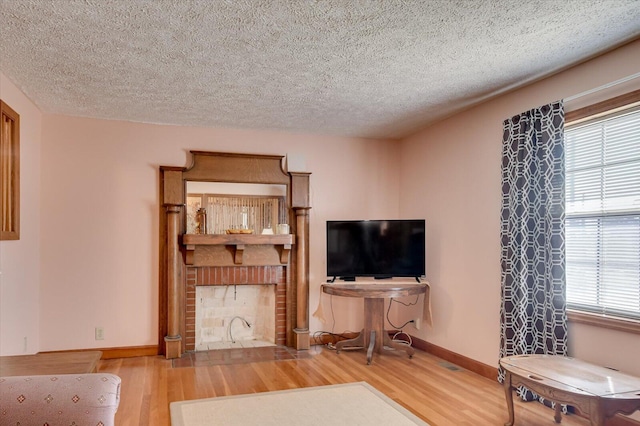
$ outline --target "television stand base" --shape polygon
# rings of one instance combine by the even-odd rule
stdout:
[[[385,298],[412,296],[426,293],[427,284],[397,284],[383,283],[375,285],[367,284],[348,284],[328,284],[322,286],[322,292],[329,294],[347,297],[359,297],[364,298],[365,323],[364,328],[356,338],[338,342],[336,346],[337,354],[346,347],[360,347],[367,348],[367,364],[371,363],[374,352],[380,354],[387,351],[405,351],[411,359],[415,351],[411,346],[394,341],[390,338],[388,332],[384,330],[384,314]]]
[[[411,359],[415,352],[414,348],[404,343],[400,343],[392,340],[386,330],[382,330],[382,345],[380,348],[376,348],[376,330],[371,330],[368,339],[365,339],[366,335],[364,328],[357,337],[353,339],[345,340],[341,341],[336,344],[336,353],[339,354],[341,350],[354,350],[367,349],[367,365],[371,365],[374,350],[381,354],[382,350],[391,351],[400,350],[406,352]]]

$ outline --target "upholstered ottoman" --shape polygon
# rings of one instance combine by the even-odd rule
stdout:
[[[121,378],[112,374],[104,373],[93,373],[89,374],[77,374],[0,377],[0,426],[32,425],[67,426],[71,425],[84,426],[113,426],[115,416],[119,403]]]

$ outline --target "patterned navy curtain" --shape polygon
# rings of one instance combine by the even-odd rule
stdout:
[[[560,101],[522,113],[504,121],[502,169],[501,250],[501,322],[500,357],[524,354],[567,354],[567,338],[565,284],[564,219],[565,186],[564,181],[564,106]],[[524,400],[541,399],[522,387],[517,393]],[[504,382],[504,372],[500,369],[499,381]]]

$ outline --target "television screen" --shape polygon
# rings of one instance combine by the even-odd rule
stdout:
[[[356,277],[372,277],[379,278],[402,277],[420,277],[425,275],[425,220],[357,220],[355,221],[327,221],[327,276],[348,279]]]

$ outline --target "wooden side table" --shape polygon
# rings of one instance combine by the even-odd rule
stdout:
[[[384,329],[384,299],[425,294],[428,285],[415,282],[404,282],[382,283],[364,281],[353,283],[328,283],[322,285],[322,291],[327,294],[346,297],[355,297],[364,298],[364,307],[365,323],[364,328],[356,338],[341,341],[336,344],[337,354],[346,347],[367,348],[367,364],[371,364],[372,357],[374,352],[381,354],[386,347],[406,352],[411,359],[415,351],[411,346],[395,342],[389,338],[388,334]]]
[[[557,424],[561,422],[560,404],[567,404],[577,407],[583,414],[588,415],[593,426],[604,426],[606,419],[618,413],[630,414],[640,408],[640,378],[628,375],[569,357],[548,355],[519,355],[502,358],[500,362],[506,373],[504,386],[509,418],[505,426],[514,426],[514,411],[512,390],[521,385],[556,403],[555,420]]]

